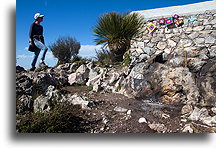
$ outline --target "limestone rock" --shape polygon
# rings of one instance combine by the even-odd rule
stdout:
[[[59,69],[66,70],[66,71],[70,69],[71,63],[64,63],[66,64],[62,64],[57,67],[57,69]]]
[[[126,112],[128,111],[128,109],[120,107],[116,107],[115,106],[114,111],[119,112],[123,112],[121,113]]]
[[[88,78],[89,72],[90,71],[86,65],[82,64],[76,71],[76,73],[78,73],[82,75],[83,76],[83,80],[84,79]]]
[[[207,109],[203,107],[204,108],[198,109],[200,108],[195,107],[194,111],[192,113],[189,117],[190,120],[196,121],[200,121],[205,124],[209,126],[216,126],[215,116],[213,117],[210,116]]]
[[[165,49],[167,45],[167,43],[165,42],[160,42],[157,44],[157,48],[161,50]]]
[[[210,35],[205,39],[205,43],[214,44],[215,42],[215,37],[214,37]]]
[[[177,43],[170,39],[167,40],[168,46],[175,47]]]
[[[191,39],[194,39],[198,37],[199,35],[199,33],[197,32],[193,32],[189,35],[187,36]]]
[[[102,85],[100,77],[93,85],[93,90],[91,91],[97,92],[101,90],[102,89]]]
[[[203,44],[205,41],[205,39],[203,38],[196,38],[195,41],[196,44]]]
[[[16,66],[16,73],[18,73],[24,71],[26,70],[24,68],[20,66]]]
[[[139,118],[138,122],[141,123],[147,123],[147,121],[144,117],[140,117],[142,118]]]
[[[216,23],[215,19],[211,20],[210,23],[211,25],[215,25]]]
[[[200,75],[198,79],[197,77],[197,84],[199,87],[201,94],[206,97],[204,97],[199,101],[202,101],[200,102],[209,106],[215,106],[215,78],[214,80],[215,72],[215,62],[212,58],[211,60],[207,60],[209,61],[202,67],[200,71]]]
[[[35,90],[35,88],[33,86],[33,80],[29,77],[22,73],[16,73],[16,96],[17,98],[23,95],[30,95],[30,96],[34,94]]]
[[[77,68],[78,64],[79,63],[72,63],[70,66],[69,70],[70,72],[74,71],[75,72]]]
[[[204,26],[196,26],[198,27],[194,27],[193,30],[194,31],[202,31],[204,28]]]
[[[35,99],[34,102],[33,106],[34,110],[34,112],[43,111],[48,111],[50,110],[52,105],[55,104],[52,102],[60,102],[67,99],[66,98],[63,94],[62,94],[58,91],[60,90],[55,89],[55,87],[51,85],[47,88],[47,89],[45,93],[46,94],[42,94]]]
[[[184,57],[180,56],[173,58],[168,61],[168,63],[172,65],[174,67],[179,67],[184,65],[185,59]]]
[[[149,127],[154,130],[158,132],[159,133],[164,133],[168,130],[167,129],[164,124],[148,124]]]
[[[210,56],[211,58],[215,57],[216,53],[216,46],[212,46],[209,50]]]
[[[187,124],[187,126],[186,124],[182,130],[183,133],[194,133],[194,131],[190,124]]]
[[[89,102],[87,97],[83,96],[79,96],[78,94],[75,94],[68,99],[68,100],[71,104],[76,105],[81,105],[82,109],[88,109],[88,106]]]
[[[188,65],[189,69],[193,72],[197,72],[198,71],[201,69],[203,65],[207,63],[206,61],[202,61],[202,59],[196,58],[189,58],[188,61],[189,59]]]
[[[49,111],[51,109],[50,106],[50,102],[51,104],[50,98],[46,97],[48,96],[41,95],[35,99],[34,102],[34,106],[33,104],[34,108],[34,112],[36,112]]]
[[[150,58],[151,57],[147,54],[141,54],[139,57],[138,62],[143,62]]]
[[[190,47],[192,44],[192,40],[186,39],[181,39],[179,42],[178,46],[179,48],[186,47]]]
[[[72,84],[76,83],[78,84],[85,83],[89,76],[89,71],[90,71],[87,67],[87,66],[83,64],[84,65],[82,65],[77,69],[75,73],[70,74],[68,77],[68,81],[70,85],[74,85]]]
[[[173,33],[169,34],[165,34],[165,38],[168,39],[176,35]]]
[[[17,105],[16,108],[16,113],[19,114],[25,113],[27,111],[31,111],[33,107],[33,101],[34,101],[32,97],[33,96],[23,95],[17,99],[16,104]]]
[[[185,29],[185,33],[191,33],[193,31],[192,27],[188,27]]]
[[[212,109],[211,109],[214,114],[216,114],[216,107],[212,107]]]
[[[33,78],[33,82],[37,84],[37,87],[40,87],[41,91],[44,92],[45,92],[47,88],[51,85],[56,86],[58,84],[58,80],[57,82],[54,76],[53,78],[53,75],[49,73],[41,72],[43,73],[34,73],[36,74],[32,76]]]
[[[137,42],[137,47],[143,49],[144,49],[144,42]]]
[[[153,48],[146,47],[142,50],[144,50],[144,52],[150,56],[155,52],[155,49]]]
[[[188,104],[186,105],[185,105],[182,107],[181,114],[184,114],[182,115],[187,114],[191,114],[193,111],[193,106],[189,104]]]

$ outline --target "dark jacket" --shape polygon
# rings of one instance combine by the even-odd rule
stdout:
[[[43,27],[42,26],[37,24],[35,22],[31,24],[29,34],[29,39],[30,37],[33,41],[34,38],[40,41],[44,44],[43,29]]]

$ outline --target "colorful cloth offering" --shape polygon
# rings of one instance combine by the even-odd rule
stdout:
[[[152,34],[157,28],[157,26],[151,23],[151,24],[148,25],[147,29],[149,30],[149,34]]]

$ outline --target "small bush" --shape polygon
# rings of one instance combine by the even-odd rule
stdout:
[[[26,114],[25,116],[18,116],[17,118],[17,122],[18,120],[16,127],[18,132],[21,133],[83,133],[88,132],[89,128],[88,126],[91,124],[87,119],[88,117],[86,113],[80,107],[80,106],[75,105],[71,105],[67,103],[64,102],[55,106],[53,109],[48,112],[39,112]]]
[[[93,90],[93,85],[89,85],[87,88],[88,92],[89,91]]]
[[[54,56],[58,59],[58,63],[57,65],[63,64],[68,62],[72,59],[78,55],[80,48],[80,43],[75,40],[77,39],[70,37],[59,37],[56,42],[50,45],[49,47],[51,50]]]
[[[113,54],[109,51],[105,49],[102,48],[102,50],[96,51],[96,60],[98,63],[98,64],[102,65],[107,66],[114,63],[111,61],[115,61],[112,59],[114,58]]]
[[[129,66],[131,62],[131,60],[128,52],[125,52],[123,62],[122,60],[122,65],[127,66]]]

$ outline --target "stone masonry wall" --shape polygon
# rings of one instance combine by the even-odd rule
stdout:
[[[157,21],[159,19],[148,19],[146,23],[146,28],[149,23],[155,24],[158,28],[151,36],[144,27],[144,33],[140,34],[137,38],[133,39],[131,43],[130,56],[131,54],[132,64],[134,60],[135,61],[142,62],[148,59],[155,53],[163,51],[163,56],[165,57],[169,54],[178,49],[178,50],[182,49],[190,54],[195,49],[203,49],[203,48],[207,49],[208,54],[209,58],[215,57],[216,48],[215,44],[216,32],[216,22],[215,15],[216,17],[215,11],[206,11],[205,13],[189,15],[189,14],[183,16],[179,15],[184,18],[184,25],[170,29],[164,25],[160,25]],[[195,22],[189,22],[188,20],[191,16],[197,19]]]

